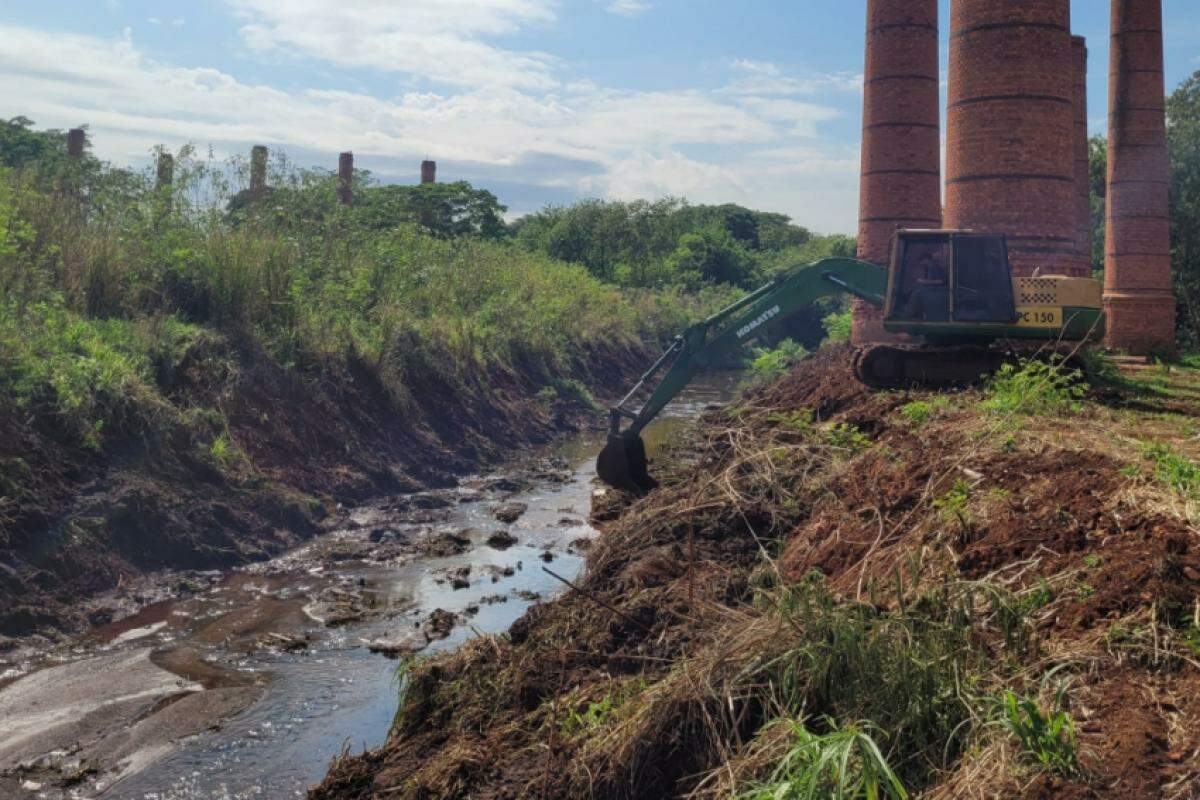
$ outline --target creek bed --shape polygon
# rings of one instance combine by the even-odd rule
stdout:
[[[565,588],[543,566],[570,580],[579,574],[595,530],[586,522],[595,485],[593,461],[603,438],[595,432],[576,435],[500,473],[468,479],[452,490],[398,498],[353,510],[346,525],[274,560],[225,573],[172,574],[158,583],[179,588],[120,621],[102,625],[80,639],[12,666],[0,694],[0,794],[6,797],[175,799],[297,798],[322,777],[331,759],[343,750],[378,746],[385,738],[397,706],[396,661],[374,651],[434,653],[454,648],[472,636],[504,632],[532,603],[554,596]],[[645,434],[651,453],[709,406],[731,397],[738,377],[726,373],[695,382]]]

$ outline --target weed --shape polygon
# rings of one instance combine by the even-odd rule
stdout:
[[[1041,577],[1035,585],[1020,595],[1018,601],[1019,612],[1025,616],[1048,605],[1053,598],[1053,590],[1045,577]]]
[[[910,402],[900,407],[899,412],[907,421],[915,425],[924,424],[939,414],[949,409],[952,405],[949,398],[944,395],[940,395],[929,401],[918,400]]]
[[[1084,566],[1090,569],[1095,569],[1103,562],[1100,556],[1096,554],[1089,554],[1084,556],[1083,561]]]
[[[809,409],[798,409],[787,412],[773,412],[768,417],[768,421],[801,433],[807,433],[811,431],[814,420],[814,413]]]
[[[1062,707],[1065,690],[1065,685],[1056,694],[1053,710],[1043,710],[1035,699],[1020,696],[1008,689],[994,700],[998,713],[998,724],[1018,740],[1020,747],[1019,758],[1043,770],[1063,775],[1073,774],[1077,769],[1077,746],[1075,726],[1069,715]]]
[[[959,477],[947,493],[933,501],[934,508],[938,510],[940,518],[945,522],[958,520],[964,529],[969,528],[971,523],[970,513],[967,507],[971,498],[972,486],[965,480]]]
[[[1079,582],[1076,586],[1076,594],[1080,599],[1085,600],[1093,596],[1094,596],[1096,590],[1093,586],[1086,582]]]
[[[1200,465],[1180,453],[1167,443],[1153,441],[1142,444],[1142,455],[1155,465],[1155,478],[1179,494],[1189,497],[1200,495]]]
[[[833,720],[825,719],[828,732],[822,734],[814,733],[800,720],[786,719],[774,724],[787,726],[792,743],[766,783],[755,785],[738,795],[738,800],[876,800],[883,798],[906,800],[908,793],[883,754],[871,732],[879,730],[867,721],[839,727]]]
[[[853,319],[851,309],[846,310],[828,315],[822,319],[826,332],[825,343],[837,343],[850,341],[852,334]]]
[[[845,451],[852,456],[869,449],[872,443],[869,437],[852,424],[846,423],[838,423],[826,429],[826,438],[829,445],[836,449]]]
[[[1028,359],[1018,364],[1006,363],[988,380],[985,390],[987,396],[983,404],[986,410],[1001,416],[1019,415],[1038,416],[1057,415],[1077,412],[1080,407],[1079,401],[1087,391],[1080,381],[1082,375],[1078,370],[1068,369],[1060,363],[1053,363],[1037,359]]]
[[[808,355],[808,350],[793,340],[785,339],[772,349],[760,348],[754,348],[753,356],[748,365],[748,369],[754,379],[764,381],[773,379],[788,371]]]

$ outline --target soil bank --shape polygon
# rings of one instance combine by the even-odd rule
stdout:
[[[251,339],[216,335],[205,338],[159,375],[160,390],[179,411],[219,409],[227,425],[220,454],[193,438],[195,432],[175,423],[108,436],[102,452],[75,444],[53,417],[33,416],[0,398],[0,472],[5,481],[0,509],[0,649],[13,644],[5,639],[37,632],[52,637],[106,621],[103,609],[89,609],[85,600],[146,572],[167,568],[211,570],[268,558],[336,524],[343,508],[380,495],[451,485],[455,477],[583,424],[597,424],[598,414],[570,392],[555,391],[552,377],[528,371],[482,368],[469,387],[432,374],[411,389],[412,403],[400,408],[378,378],[378,368],[349,355],[336,363],[286,367],[258,349]],[[605,398],[646,360],[642,351],[596,343],[595,352],[580,355],[585,373],[574,376]]]
[[[727,798],[765,784],[794,741],[780,718],[802,720],[816,732],[866,720],[912,794],[927,798],[1197,798],[1200,792],[1200,549],[1194,495],[1169,482],[1152,442],[1195,464],[1200,376],[1193,374],[1152,393],[1145,386],[1094,392],[1073,411],[1004,416],[984,410],[984,394],[869,393],[852,379],[846,350],[824,351],[775,384],[709,419],[692,445],[658,473],[664,485],[644,499],[607,502],[592,510],[603,534],[590,552],[580,590],[526,612],[506,636],[488,637],[414,667],[388,744],[338,761],[312,797],[320,800],[470,798]],[[1071,764],[1047,769],[1000,724],[995,702],[1007,689],[1034,702],[1039,714],[1066,713],[1076,725]]]

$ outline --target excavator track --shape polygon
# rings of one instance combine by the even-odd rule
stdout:
[[[859,348],[853,356],[853,367],[856,377],[867,386],[878,389],[902,389],[917,386],[932,388],[960,387],[979,382],[997,371],[1004,363],[1012,363],[1033,357],[1065,363],[1068,368],[1077,368],[1082,366],[1077,354],[1078,348],[1071,345],[1049,346],[1044,343],[1034,344],[996,342],[990,344],[942,346],[930,345],[872,345]]]

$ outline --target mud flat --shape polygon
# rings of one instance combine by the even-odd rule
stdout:
[[[348,511],[335,529],[271,560],[230,571],[185,571],[148,575],[89,601],[88,613],[99,622],[83,635],[56,644],[34,637],[12,642],[0,661],[0,796],[19,798],[266,798],[303,796],[345,745],[357,749],[381,744],[395,716],[399,657],[452,651],[481,633],[502,633],[534,603],[561,593],[564,585],[541,567],[573,579],[597,533],[586,518],[596,488],[592,462],[600,444],[596,435],[584,433],[500,472],[464,479],[451,488],[398,495]],[[701,387],[673,407],[657,434],[665,437],[731,390],[729,381]]]

